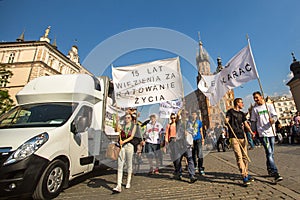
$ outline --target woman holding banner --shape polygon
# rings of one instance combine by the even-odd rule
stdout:
[[[131,187],[130,182],[131,184],[132,170],[132,164],[134,152],[134,148],[133,144],[130,143],[131,141],[134,137],[136,130],[136,126],[132,121],[132,117],[130,114],[126,114],[125,117],[125,125],[121,126],[119,124],[119,119],[117,119],[117,121],[115,131],[120,133],[119,142],[121,149],[118,158],[117,180],[117,186],[112,191],[120,193],[122,189],[121,189],[123,174],[123,168],[126,160],[126,162],[128,175],[127,176],[127,183],[125,188],[128,189]]]

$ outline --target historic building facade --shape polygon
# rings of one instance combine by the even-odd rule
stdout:
[[[285,96],[282,96],[278,97],[272,97],[270,98],[275,108],[278,118],[279,121],[282,126],[286,126],[289,125],[291,120],[295,114],[297,110],[296,111],[295,103],[293,99]]]
[[[1,84],[0,87],[7,89],[12,99],[16,102],[15,95],[31,80],[37,77],[44,76],[59,74],[74,74],[79,73],[92,74],[80,64],[79,60],[78,49],[76,45],[72,46],[67,56],[58,50],[56,44],[56,39],[51,45],[49,36],[50,26],[45,31],[44,35],[40,39],[39,41],[24,41],[24,31],[19,37],[16,42],[0,42],[0,63],[5,66],[14,74],[8,81],[10,82],[7,84]]]
[[[290,66],[290,70],[292,71],[294,77],[286,84],[290,87],[290,90],[293,96],[294,102],[295,100],[296,107],[299,112],[300,108],[300,62],[296,60],[296,59],[293,53],[293,62]]]
[[[214,128],[218,124],[224,124],[224,117],[223,113],[225,113],[228,109],[233,107],[234,94],[233,90],[228,91],[217,106],[211,106],[209,101],[207,97],[198,89],[185,96],[186,108],[188,112],[194,111],[198,112],[201,120],[206,128]],[[211,75],[220,72],[223,68],[221,58],[218,58],[218,66],[216,72],[212,73],[210,67],[210,59],[208,54],[203,47],[203,43],[199,40],[199,51],[196,57],[196,61],[198,69],[197,84],[200,80],[202,75]]]

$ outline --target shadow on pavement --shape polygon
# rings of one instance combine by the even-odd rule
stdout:
[[[208,182],[212,183],[225,184],[230,184],[234,185],[243,186],[241,176],[238,174],[231,173],[215,172],[206,172],[204,176],[201,176],[197,179],[200,181]]]

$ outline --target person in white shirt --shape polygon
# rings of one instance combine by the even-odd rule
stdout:
[[[255,126],[251,128],[254,130],[252,131],[257,131],[259,135],[261,142],[263,145],[265,150],[266,158],[266,162],[267,168],[269,175],[274,177],[276,182],[283,180],[283,179],[278,172],[278,170],[275,163],[274,156],[275,131],[275,123],[277,120],[277,114],[273,105],[265,102],[260,92],[258,91],[253,93],[253,98],[256,104],[255,105],[252,110],[250,119],[253,123],[250,124]]]
[[[161,140],[160,142],[161,134],[163,128],[162,124],[156,121],[156,114],[151,114],[150,117],[150,122],[146,125],[146,129],[144,134],[145,142],[146,142],[145,147],[145,152],[147,156],[149,162],[150,168],[149,174],[159,174],[159,170],[160,158],[159,160],[160,152],[160,146]],[[155,157],[156,163],[156,167],[154,168],[153,160]]]

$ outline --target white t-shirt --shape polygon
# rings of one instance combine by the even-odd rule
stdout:
[[[146,139],[145,141],[149,143],[156,144],[160,144],[161,140],[160,142],[160,135],[161,131],[163,128],[163,126],[158,122],[157,122],[153,125],[150,121],[146,126],[146,130],[144,136]]]
[[[277,119],[277,114],[274,108],[273,104],[271,104],[267,103],[265,106],[265,104],[259,105],[256,104],[253,108],[251,114],[251,118],[250,120],[257,124],[256,125],[256,126],[259,137],[271,137],[276,135],[275,130],[275,124],[273,124],[273,130],[269,121],[269,115],[270,113],[271,118],[276,117]],[[267,105],[268,109],[268,112],[266,106]],[[274,134],[273,132],[274,129]],[[269,114],[268,113],[269,110]]]

